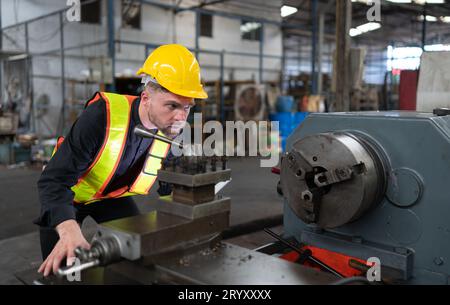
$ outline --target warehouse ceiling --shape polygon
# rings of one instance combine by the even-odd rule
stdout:
[[[377,48],[384,48],[388,45],[405,46],[422,46],[423,25],[423,16],[427,16],[425,36],[425,44],[450,44],[450,1],[446,0],[441,4],[426,3],[422,5],[416,3],[428,0],[414,0],[410,3],[396,3],[389,1],[381,0],[380,20],[381,28],[353,37],[351,42],[355,45],[365,45]],[[299,10],[290,16],[278,19],[284,23],[283,31],[287,40],[285,46],[296,45],[291,41],[310,39],[313,28],[311,14],[313,0],[277,0],[273,1],[261,0],[185,0],[180,2],[184,4],[193,2],[196,6],[209,9],[225,9],[243,14],[247,11],[257,12],[264,18],[274,20],[275,16],[279,16],[280,8],[283,4],[295,7]],[[335,0],[317,0],[317,13],[324,12],[325,20],[325,28],[324,37],[325,41],[331,42],[335,40]],[[352,0],[352,28],[368,23],[367,12],[373,6],[367,4],[367,0]]]
[[[447,0],[442,4],[428,4],[422,5],[414,3],[407,4],[403,3],[395,3],[382,0],[380,14],[381,20],[379,29],[356,36],[352,38],[353,42],[359,45],[385,46],[394,43],[398,46],[421,46],[422,40],[423,15],[427,16],[426,29],[426,44],[450,43],[450,2]],[[286,24],[285,31],[286,37],[297,36],[311,36],[306,33],[312,31],[312,21],[311,19],[312,1],[308,0],[284,0],[284,4],[298,8],[298,12],[283,19]],[[335,1],[319,0],[317,7],[318,12],[325,11],[325,39],[334,40],[335,26]],[[354,28],[368,22],[367,17],[367,11],[373,6],[365,4],[363,0],[352,2],[352,27]],[[300,30],[289,28],[293,25],[302,29]]]

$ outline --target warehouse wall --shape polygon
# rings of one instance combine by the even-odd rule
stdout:
[[[59,16],[55,15],[29,24],[29,51],[34,54],[32,66],[33,74],[34,101],[40,100],[46,94],[49,98],[50,106],[42,118],[46,123],[42,126],[38,126],[39,132],[50,135],[55,133],[62,102],[61,78],[61,58],[59,52],[48,55],[36,55],[45,51],[56,50],[60,47],[60,33]],[[116,39],[160,44],[177,42],[191,48],[195,48],[195,14],[190,11],[179,13],[174,17],[172,11],[148,5],[142,5],[141,30],[121,28],[120,10],[121,0],[115,0],[115,11]],[[259,42],[242,40],[240,30],[241,20],[213,16],[213,38],[201,37],[199,41],[201,49],[255,53],[259,53]],[[3,27],[46,14],[65,7],[65,1],[57,0],[18,0],[14,1],[2,1],[2,21]],[[64,17],[64,45],[68,47],[105,40],[107,36],[106,1],[102,3],[102,25],[96,25],[74,22],[68,22]],[[90,67],[88,59],[107,55],[107,45],[102,45],[65,51],[65,78],[82,80],[87,74]],[[122,43],[116,45],[116,76],[131,76],[142,63],[146,56],[144,47]],[[259,58],[230,55],[225,54],[225,78],[244,79],[258,79]],[[281,6],[281,0],[264,0],[269,7],[264,12],[251,9],[247,4],[223,4],[207,8],[228,12],[237,12],[246,15],[279,21],[279,11],[275,8]],[[282,56],[282,35],[278,26],[265,23],[264,38],[264,54]],[[199,59],[204,80],[216,80],[219,76],[220,57],[216,55],[200,54]],[[79,104],[99,88],[80,83],[66,82],[66,100],[70,99]],[[25,27],[21,26],[4,32],[9,38],[3,38],[4,49],[23,52],[25,48]],[[263,62],[265,71],[263,75],[263,80],[277,80],[281,70],[281,59],[265,58]],[[182,6],[192,6],[198,2],[184,0]],[[173,1],[160,1],[171,4]]]

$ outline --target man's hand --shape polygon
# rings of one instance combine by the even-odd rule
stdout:
[[[91,247],[82,234],[80,227],[75,220],[68,220],[63,222],[56,226],[56,229],[59,235],[59,240],[48,257],[46,259],[41,265],[38,270],[39,273],[45,273],[42,275],[48,276],[52,270],[55,275],[63,259],[67,257],[67,266],[72,265],[75,258],[74,250],[78,247],[89,249]]]

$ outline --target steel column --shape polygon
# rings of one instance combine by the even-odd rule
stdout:
[[[317,94],[317,89],[316,68],[316,64],[317,56],[316,52],[317,38],[317,0],[312,0],[311,5],[311,11],[312,29],[311,42],[312,46],[311,55],[311,76],[312,80],[311,85],[311,93],[313,94]]]
[[[316,94],[321,95],[322,93],[322,75],[323,51],[324,26],[324,23],[325,15],[326,14],[322,13],[319,16],[319,24],[318,43],[318,47],[317,54],[318,52],[317,58],[318,56],[317,77],[317,89]]]
[[[198,62],[199,60],[199,43],[200,29],[201,23],[200,14],[197,10],[195,13],[196,20],[195,21],[195,52],[197,60]]]
[[[422,40],[421,38],[422,46],[422,50],[425,51],[426,37],[426,24],[427,26],[426,17],[426,11],[424,8],[423,12],[422,31]]]
[[[336,84],[336,92],[335,107],[332,111],[349,111],[350,107],[349,98],[349,64],[350,40],[349,31],[351,23],[351,1],[343,0],[337,0],[336,3],[336,66],[333,72],[335,74]]]
[[[63,13],[62,11],[59,15],[60,33],[60,44],[61,66],[61,85],[62,103],[60,121],[61,123],[58,131],[59,135],[63,135],[65,124],[65,97],[66,93],[65,82],[65,61],[64,40],[63,22],[64,23],[63,17]]]
[[[115,29],[114,18],[115,14],[114,9],[114,0],[108,0],[107,5],[107,19],[108,41],[108,55],[111,59],[112,71],[112,82],[110,86],[109,87],[109,91],[114,92],[115,90],[115,60],[116,62],[115,53]]]
[[[264,50],[264,33],[265,35],[264,27],[264,23],[261,23],[261,27],[259,49],[259,83],[262,83],[263,81],[263,60],[264,54],[263,56]]]
[[[220,107],[219,111],[220,111],[221,122],[224,123],[225,119],[224,112],[224,55],[225,55],[223,50],[220,54]]]

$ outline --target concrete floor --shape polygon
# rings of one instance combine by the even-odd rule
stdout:
[[[31,223],[39,214],[40,206],[37,195],[36,183],[40,174],[39,170],[23,169],[0,169],[0,210],[1,214],[0,229],[0,284],[19,284],[12,274],[33,267],[38,267],[41,261],[37,227]],[[282,200],[275,190],[279,177],[271,173],[270,168],[260,168],[258,158],[233,158],[228,162],[232,172],[232,180],[221,193],[225,196],[229,196],[232,200],[231,217],[230,221],[231,225],[235,225],[282,214]],[[248,235],[232,238],[227,241],[248,248],[255,248],[273,241],[265,232],[257,232]],[[143,213],[153,210],[153,202],[157,195],[155,191],[150,196],[136,196],[135,200]],[[83,225],[83,232],[89,241],[95,228],[95,222],[91,219],[87,219]],[[281,232],[283,227],[276,227],[276,231]]]

